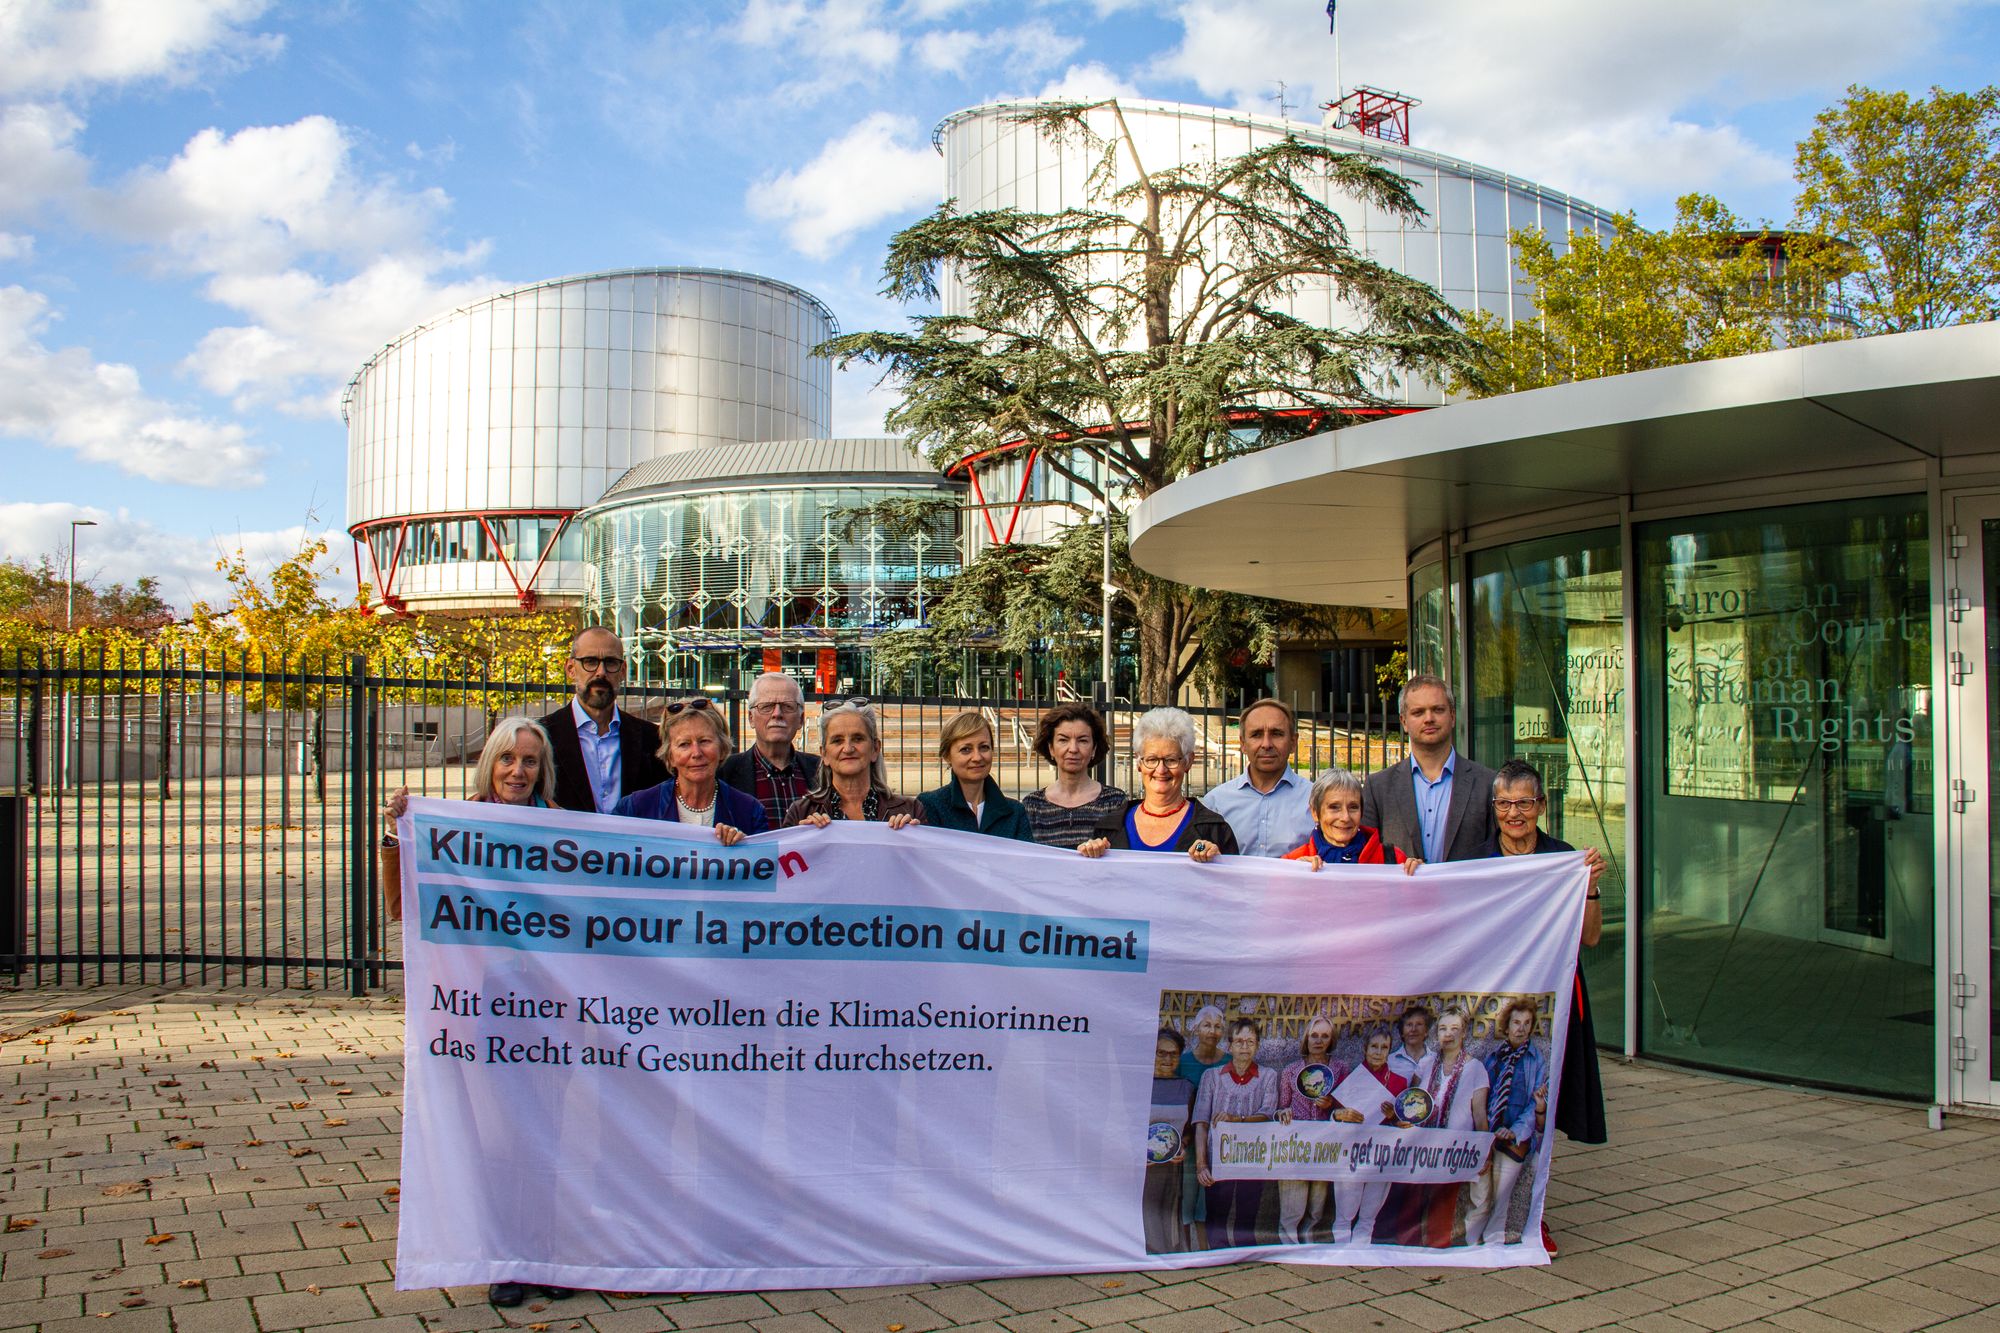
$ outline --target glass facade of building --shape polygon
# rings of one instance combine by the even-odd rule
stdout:
[[[1536,765],[1548,789],[1547,831],[1579,848],[1596,847],[1612,867],[1602,880],[1604,935],[1583,957],[1599,1041],[1622,1044],[1628,899],[1624,873],[1627,764],[1624,715],[1625,669],[1619,532],[1615,528],[1468,553],[1471,673],[1461,710],[1471,752],[1494,767],[1515,756]]]
[[[1451,564],[1419,562],[1411,568],[1412,667],[1449,670],[1453,592],[1462,597],[1470,674],[1461,708],[1462,741],[1482,763],[1520,756],[1538,765],[1550,784],[1549,831],[1606,854],[1604,941],[1584,956],[1600,1041],[1645,1055],[1723,1070],[1893,1096],[1928,1097],[1934,1089],[1935,900],[1929,526],[1924,497],[1911,495],[1716,513],[1633,524],[1634,568],[1621,568],[1626,534],[1616,526],[1471,550]],[[1635,979],[1637,1031],[1625,1032],[1626,979]],[[1626,621],[1627,578],[1637,607]]]
[[[634,678],[688,688],[729,684],[733,675],[777,667],[816,672],[825,690],[865,687],[868,680],[863,651],[883,631],[922,625],[933,590],[959,568],[956,511],[940,512],[915,525],[888,521],[876,506],[888,500],[948,492],[918,486],[821,484],[692,490],[638,500],[590,514],[583,520],[585,556],[592,572],[586,608],[638,650]]]

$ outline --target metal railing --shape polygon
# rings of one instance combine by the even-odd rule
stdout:
[[[400,927],[384,920],[377,856],[383,799],[399,787],[441,798],[469,796],[476,759],[494,723],[511,714],[543,715],[567,704],[572,688],[552,673],[371,673],[360,657],[290,665],[150,653],[142,660],[105,653],[85,659],[0,658],[0,968],[24,983],[160,983],[342,988],[359,995],[399,972]],[[1044,785],[1052,774],[1031,749],[1039,716],[1062,698],[875,696],[891,784],[912,793],[946,780],[935,746],[946,719],[968,707],[988,716],[996,741],[995,779],[1010,793]],[[1296,766],[1312,775],[1333,764],[1369,772],[1404,756],[1379,701],[1300,698]],[[1183,699],[1197,726],[1197,753],[1187,786],[1198,794],[1240,772],[1235,729],[1246,696]],[[1118,700],[1100,705],[1113,740],[1104,771],[1129,788],[1130,726],[1142,709]],[[741,745],[748,743],[742,691],[711,693]],[[625,689],[620,707],[656,717],[667,695],[656,686]],[[809,695],[800,746],[816,749],[821,701]]]

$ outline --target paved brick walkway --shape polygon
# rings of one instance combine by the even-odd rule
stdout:
[[[623,1333],[700,1328],[716,1333],[1072,1333],[1453,1329],[1829,1330],[2000,1329],[2000,1123],[1955,1118],[1933,1133],[1918,1110],[1759,1088],[1655,1068],[1607,1068],[1615,1145],[1559,1151],[1551,1221],[1563,1251],[1553,1268],[1498,1272],[1366,1271],[1263,1265],[910,1287],[622,1299],[588,1295],[501,1313],[473,1289],[394,1291],[401,1021],[395,1000],[347,1001],[315,993],[90,991],[0,991],[0,1217],[0,1329],[134,1333],[252,1333],[349,1325],[411,1333],[514,1327]]]

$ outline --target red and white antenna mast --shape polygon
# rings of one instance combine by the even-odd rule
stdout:
[[[1328,123],[1331,128],[1349,130],[1361,135],[1403,145],[1410,144],[1410,108],[1421,104],[1419,98],[1363,84],[1346,93],[1336,102],[1322,104],[1322,109],[1329,113]]]

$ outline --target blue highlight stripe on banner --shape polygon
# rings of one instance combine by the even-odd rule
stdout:
[[[691,958],[973,963],[1141,974],[1147,970],[1148,923],[1139,920],[1066,917],[904,905],[674,899],[653,904],[618,898],[481,891],[448,884],[419,881],[421,938],[431,944],[493,946],[529,951]]]

